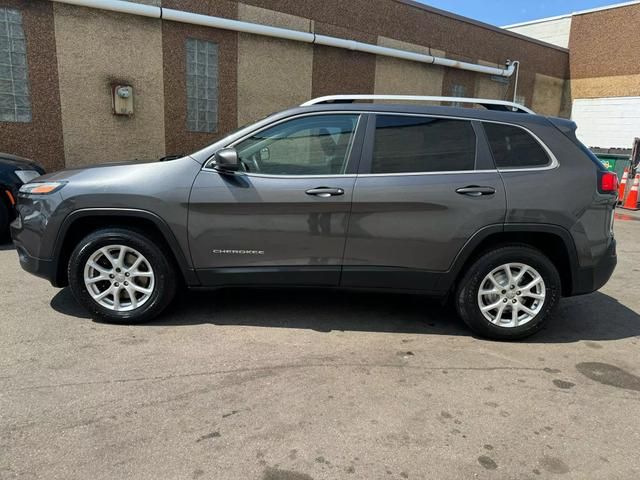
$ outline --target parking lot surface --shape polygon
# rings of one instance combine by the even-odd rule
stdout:
[[[14,248],[5,244],[0,255],[0,478],[93,479],[255,479],[260,480],[513,478],[636,479],[640,470],[640,215],[626,213],[616,221],[619,263],[613,278],[599,293],[562,300],[554,318],[540,334],[519,343],[499,343],[474,338],[452,312],[422,297],[314,290],[231,290],[187,294],[167,313],[149,325],[123,326],[94,323],[75,303],[68,289],[59,290],[20,270]]]

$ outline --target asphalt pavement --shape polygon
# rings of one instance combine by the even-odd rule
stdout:
[[[186,294],[167,313],[153,323],[133,327],[94,323],[74,301],[68,289],[59,290],[19,269],[16,251],[9,245],[0,248],[0,479],[245,479],[268,480],[370,479],[638,479],[640,473],[640,215],[626,213],[615,222],[620,263],[612,279],[599,293],[562,300],[556,315],[537,336],[513,344],[476,339],[452,312],[432,301],[417,296],[313,290],[266,290],[238,289]]]

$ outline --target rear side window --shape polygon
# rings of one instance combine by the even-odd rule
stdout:
[[[476,146],[476,136],[470,121],[413,116],[389,115],[378,115],[376,119],[376,128],[372,167],[372,173],[405,173],[473,170],[475,166]]]
[[[533,138],[528,132],[520,128],[508,125],[489,123],[483,123],[497,168],[511,168],[542,167],[547,165],[551,162],[549,157],[538,141]]]

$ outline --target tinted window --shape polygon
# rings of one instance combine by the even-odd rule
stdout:
[[[484,123],[484,127],[488,138],[497,168],[538,167],[548,165],[550,161],[548,156],[542,147],[529,133],[522,129],[517,127],[507,125],[488,123]]]
[[[350,149],[359,115],[337,114],[302,117],[281,123],[258,133],[236,145],[239,156],[248,171],[258,173],[277,175],[325,175],[345,173]]]
[[[471,123],[467,121],[420,117],[383,115],[377,117],[372,173],[394,173],[427,172],[473,170],[475,165],[476,136]]]

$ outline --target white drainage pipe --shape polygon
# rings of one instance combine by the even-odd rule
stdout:
[[[179,22],[278,38],[345,49],[378,55],[476,72],[496,76],[509,77],[515,72],[515,61],[506,68],[492,67],[423,54],[334,37],[253,23],[199,14],[178,10],[147,5],[120,0],[52,0],[62,3],[142,16]]]

